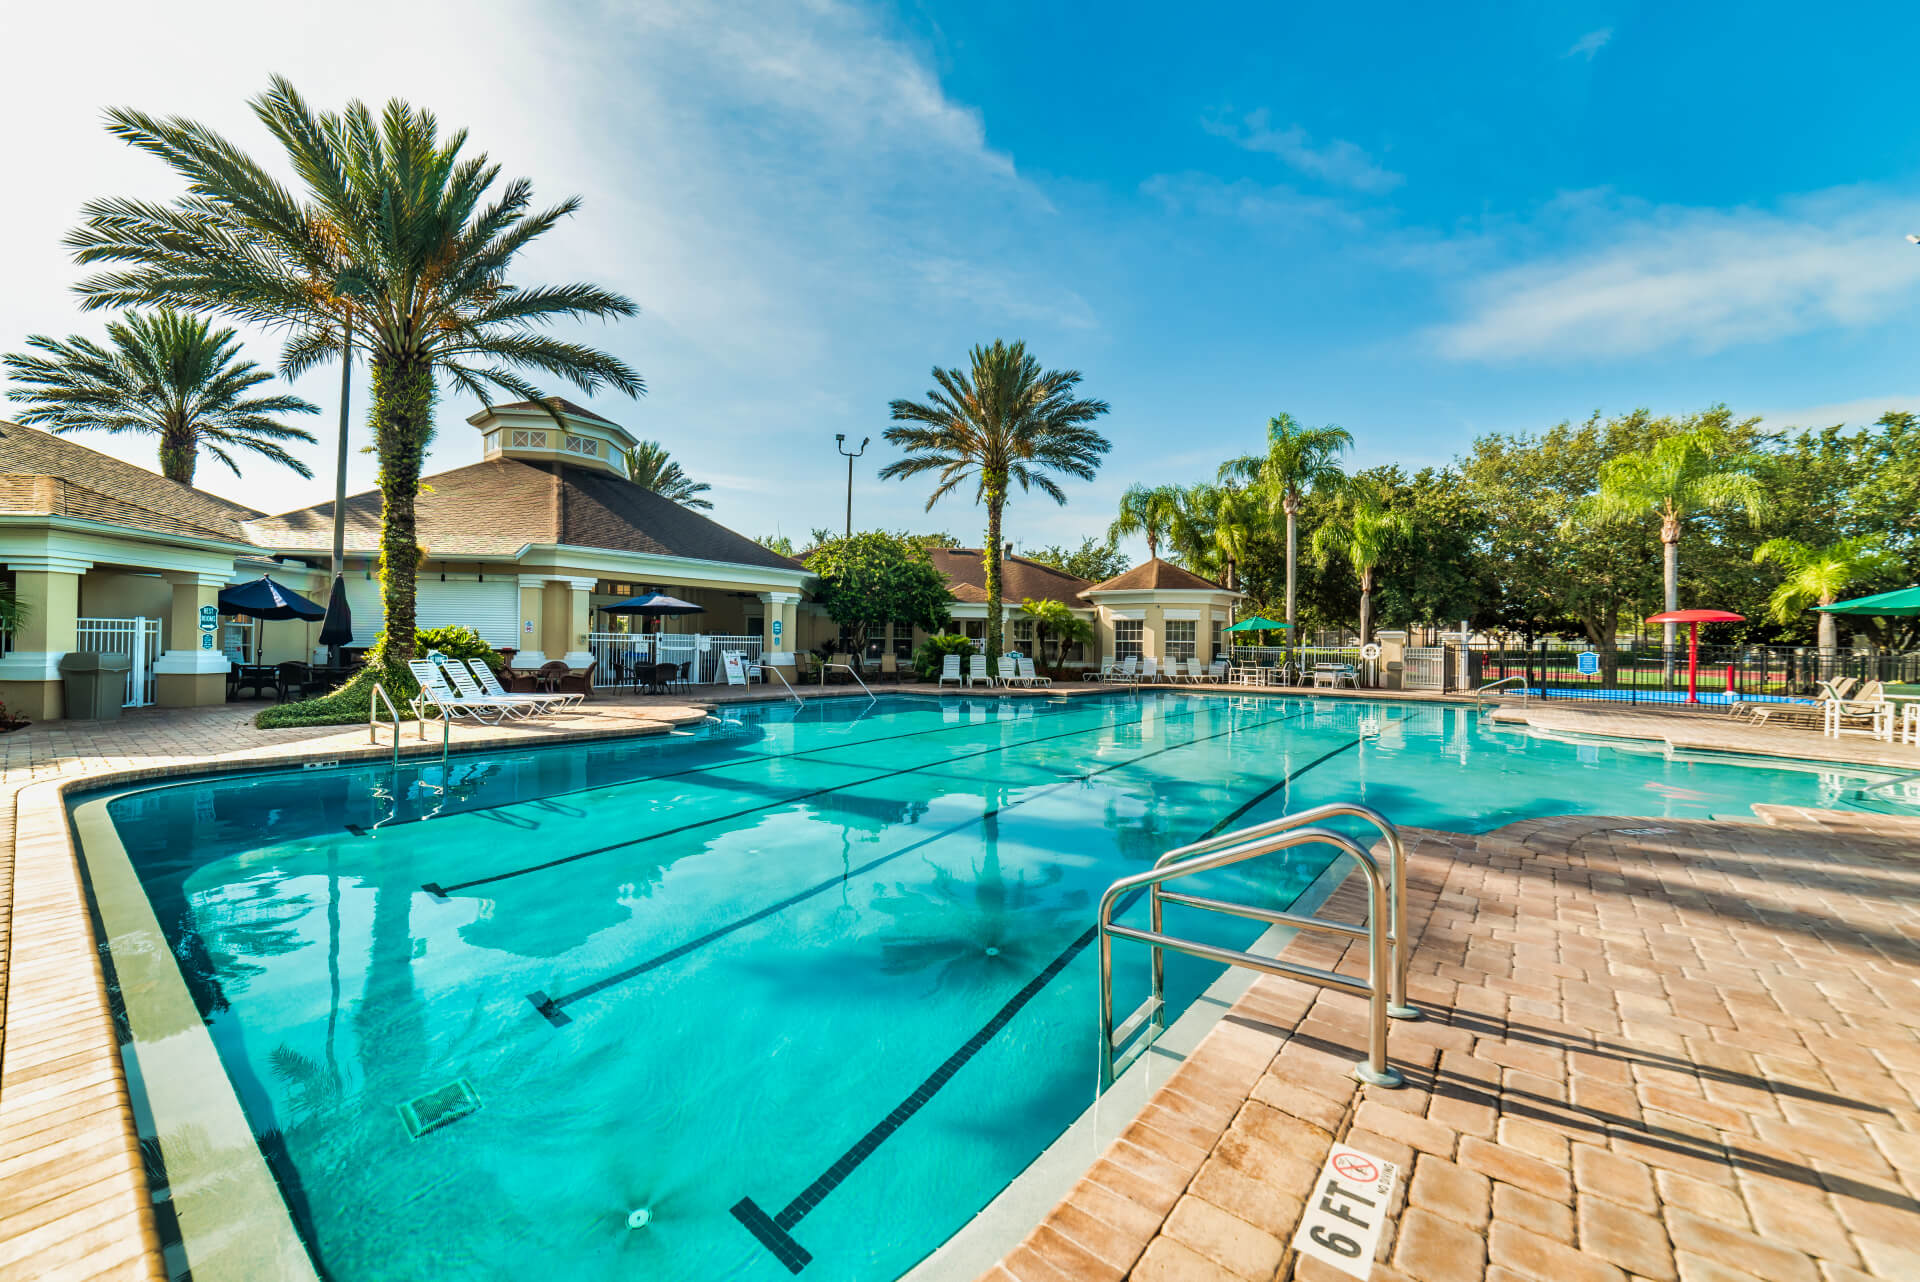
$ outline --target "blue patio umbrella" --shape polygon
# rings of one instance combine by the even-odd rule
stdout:
[[[325,609],[300,595],[276,583],[267,575],[260,579],[228,587],[218,594],[219,610],[225,614],[244,614],[260,620],[280,620],[295,619],[318,621],[326,615]]]
[[[639,615],[645,618],[706,612],[704,607],[658,592],[650,592],[600,608],[604,613],[613,614]]]

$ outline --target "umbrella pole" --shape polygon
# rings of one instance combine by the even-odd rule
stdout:
[[[1697,695],[1698,623],[1690,623],[1689,647],[1688,690],[1688,704],[1695,704],[1699,702]]]

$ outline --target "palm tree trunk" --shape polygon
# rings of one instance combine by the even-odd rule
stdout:
[[[1285,621],[1289,626],[1289,638],[1296,623],[1297,508],[1298,498],[1289,492],[1283,502],[1286,520],[1286,584]]]
[[[1817,645],[1823,656],[1833,653],[1837,648],[1837,619],[1833,615],[1817,611]],[[1834,597],[1823,597],[1819,604],[1828,605],[1834,604]]]
[[[1662,532],[1663,550],[1664,611],[1671,612],[1678,609],[1677,583],[1678,577],[1678,548],[1679,530],[1676,523],[1668,520],[1663,522]],[[1663,625],[1663,650],[1672,651],[1676,642],[1676,624],[1670,622]]]
[[[987,596],[986,655],[989,673],[997,673],[997,661],[1002,645],[1002,626],[1001,535],[1006,486],[1004,478],[992,477],[987,480],[986,495],[988,518],[984,556],[985,591]]]
[[[382,594],[385,613],[386,643],[383,656],[390,665],[400,666],[413,657],[416,625],[416,579],[419,559],[416,506],[427,446],[432,434],[432,413],[435,395],[431,366],[426,364],[376,361],[372,370],[370,419],[380,462],[378,482],[384,500],[381,536]]]
[[[1373,576],[1372,568],[1368,567],[1360,572],[1360,583],[1361,589],[1359,619],[1359,634],[1360,642],[1363,646],[1368,642],[1371,619],[1371,595]]]
[[[191,425],[171,421],[162,431],[159,448],[159,458],[162,475],[168,479],[186,485],[192,485],[195,476],[197,459],[197,444]]]

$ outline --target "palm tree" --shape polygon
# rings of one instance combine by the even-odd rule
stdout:
[[[1787,623],[1810,607],[1832,605],[1854,585],[1900,571],[1900,562],[1872,538],[1858,536],[1817,548],[1788,538],[1775,538],[1761,545],[1753,554],[1755,564],[1771,562],[1786,571],[1786,578],[1774,589],[1769,601],[1770,613],[1777,622]],[[1834,615],[1818,613],[1818,647],[1826,653],[1837,649],[1837,627]]]
[[[1323,568],[1336,556],[1348,562],[1356,574],[1361,592],[1359,626],[1360,641],[1364,645],[1370,640],[1371,618],[1371,595],[1379,562],[1395,541],[1412,533],[1412,522],[1407,512],[1390,509],[1378,487],[1360,482],[1350,482],[1334,495],[1328,518],[1312,533],[1311,548],[1317,564]]]
[[[281,371],[291,377],[331,359],[351,340],[371,365],[371,429],[380,463],[382,584],[387,640],[381,656],[391,673],[413,654],[418,553],[415,506],[441,380],[484,399],[493,388],[545,404],[545,397],[518,370],[564,379],[588,393],[604,385],[635,396],[645,391],[640,376],[612,355],[539,332],[554,321],[627,316],[636,311],[629,299],[590,284],[515,286],[507,277],[517,254],[578,208],[577,197],[536,212],[529,181],[515,178],[488,199],[501,170],[482,154],[463,158],[465,131],[443,136],[433,114],[394,99],[379,116],[357,100],[338,113],[317,113],[280,77],[250,106],[281,148],[299,189],[291,189],[233,144],[200,123],[121,108],[108,112],[109,132],[171,165],[189,191],[170,205],[130,199],[97,199],[83,208],[83,224],[67,237],[79,262],[117,265],[77,286],[88,307],[155,305],[209,311],[285,332]]]
[[[1067,497],[1049,471],[1091,480],[1111,444],[1088,425],[1111,408],[1103,401],[1072,397],[1082,377],[1078,371],[1043,371],[1021,342],[998,341],[971,349],[971,370],[933,368],[934,383],[925,402],[893,400],[891,419],[911,425],[886,429],[885,438],[908,453],[880,471],[881,478],[907,478],[931,471],[940,473],[927,509],[970,477],[976,482],[975,500],[987,504],[987,526],[983,557],[987,608],[986,654],[990,666],[997,662],[1003,629],[1000,567],[1002,518],[1011,483],[1025,491],[1037,489],[1063,505]]]
[[[1759,462],[1751,456],[1731,450],[1724,432],[1707,427],[1672,434],[1641,450],[1618,455],[1600,466],[1598,490],[1584,505],[1584,513],[1598,525],[1633,522],[1652,514],[1659,518],[1664,567],[1664,609],[1669,612],[1678,609],[1678,543],[1687,521],[1703,512],[1740,511],[1756,524],[1769,508],[1769,499],[1757,474]],[[1663,624],[1663,649],[1673,651],[1675,624]]]
[[[1341,455],[1353,446],[1352,434],[1333,424],[1311,429],[1300,425],[1286,412],[1269,419],[1267,453],[1240,457],[1221,465],[1219,480],[1237,479],[1259,486],[1270,504],[1283,511],[1286,523],[1286,620],[1291,630],[1296,624],[1297,516],[1304,498],[1312,491],[1336,489],[1345,478],[1338,463]]]
[[[1149,486],[1141,482],[1129,486],[1122,496],[1117,517],[1110,525],[1107,537],[1109,543],[1117,543],[1121,538],[1138,534],[1145,537],[1151,558],[1158,558],[1160,542],[1167,537],[1176,518],[1181,494],[1179,487],[1171,485]]]
[[[1237,566],[1244,560],[1257,517],[1258,496],[1237,486],[1200,483],[1177,491],[1178,501],[1168,537],[1181,559],[1196,572],[1223,582],[1230,590],[1237,590]]]
[[[695,482],[683,472],[678,462],[672,460],[666,449],[657,442],[645,441],[623,452],[623,461],[629,479],[640,486],[685,507],[711,511],[712,503],[701,496],[712,488],[709,484]]]
[[[106,345],[75,335],[63,342],[44,335],[29,335],[27,345],[45,355],[14,353],[1,362],[17,388],[10,398],[27,406],[19,420],[63,435],[80,430],[157,436],[161,471],[169,480],[192,485],[201,447],[239,476],[232,450],[245,450],[281,464],[307,479],[312,471],[283,447],[282,441],[315,442],[312,433],[277,422],[276,415],[319,413],[319,407],[293,395],[257,396],[250,393],[272,376],[241,357],[234,329],[213,330],[208,320],[163,308],[150,315],[131,314],[108,325]]]

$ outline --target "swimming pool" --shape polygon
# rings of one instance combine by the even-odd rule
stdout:
[[[164,939],[106,926],[128,1025],[135,1097],[184,1091],[167,1057],[202,1023],[308,1251],[334,1282],[548,1275],[587,1279],[894,1279],[983,1207],[1091,1101],[1096,1072],[1092,905],[1109,882],[1202,835],[1335,799],[1362,800],[1403,824],[1473,831],[1544,813],[1750,818],[1752,802],[1851,806],[1873,770],[1768,768],[1551,740],[1486,726],[1465,707],[1153,692],[1053,699],[892,698],[737,706],[697,733],[403,763],[220,776],[75,799],[74,817],[103,921],[124,915],[110,881],[118,846]],[[1307,848],[1230,870],[1210,891],[1284,907],[1321,873],[1328,852]],[[177,1126],[152,1145],[178,1200],[212,1186],[206,1130]],[[1175,929],[1244,947],[1257,925],[1168,908]],[[1168,956],[1168,1002],[1184,1008],[1218,971],[1191,958]],[[1117,1007],[1130,1010],[1144,995],[1145,961],[1121,946]],[[141,1014],[164,997],[156,975],[183,984],[192,1004],[169,1020]],[[136,1102],[145,1127],[165,1108]]]

